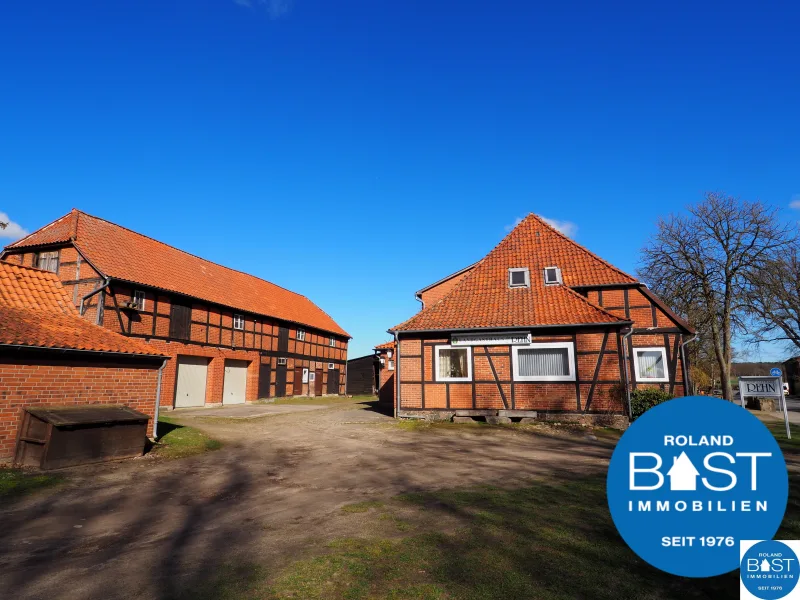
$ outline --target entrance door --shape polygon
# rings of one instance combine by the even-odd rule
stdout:
[[[241,404],[245,403],[247,372],[248,363],[246,361],[234,360],[225,360],[225,367],[223,397],[223,404]]]
[[[318,369],[315,371],[314,394],[316,396],[321,396],[323,393],[323,373],[322,369]]]
[[[271,365],[262,363],[259,368],[258,398],[269,398],[271,390]]]
[[[303,367],[296,367],[294,371],[293,396],[301,396],[303,391],[303,381],[302,383]]]
[[[204,406],[206,397],[206,388],[208,365],[208,359],[203,357],[185,356],[179,356],[177,364],[177,379],[175,401],[175,408]]]
[[[327,394],[339,394],[339,381],[340,373],[338,369],[329,369],[328,371]]]
[[[285,364],[277,366],[276,375],[276,397],[281,398],[286,396],[287,368]]]

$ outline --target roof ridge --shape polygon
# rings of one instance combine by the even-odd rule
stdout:
[[[95,216],[78,209],[74,209],[78,214],[104,222],[129,232],[133,234],[147,239],[181,253],[232,272],[241,274],[264,282],[284,290],[294,295],[310,300],[307,296],[294,291],[268,280],[246,272],[226,266],[195,254],[186,251],[165,242],[156,239],[104,218]]]
[[[15,247],[25,240],[43,231],[52,227],[63,220],[71,215],[73,211],[69,211],[71,212],[67,213],[53,221],[48,223],[34,231],[33,231],[19,239],[5,246],[6,249]]]
[[[584,246],[578,243],[549,223],[541,216],[531,212],[523,221],[531,217],[574,246],[587,253],[611,269],[637,282],[638,280],[607,261]]]

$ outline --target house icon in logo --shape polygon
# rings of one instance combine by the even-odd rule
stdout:
[[[767,559],[765,558],[762,562],[760,566],[760,571],[763,572],[770,572],[771,568],[769,563]]]
[[[667,474],[670,479],[670,489],[673,491],[696,491],[696,479],[700,474],[684,451],[678,457],[674,459],[674,463]]]

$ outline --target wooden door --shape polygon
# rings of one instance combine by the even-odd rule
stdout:
[[[223,387],[223,404],[244,404],[246,396],[246,385],[248,362],[239,360],[226,360]]]
[[[302,396],[303,386],[302,377],[303,371],[303,367],[296,367],[294,372],[293,395],[298,396]]]
[[[276,376],[276,397],[281,398],[286,396],[287,371],[287,367],[284,363],[283,365],[277,365]]]
[[[259,370],[258,398],[269,398],[271,391],[271,365],[262,363]]]
[[[315,372],[314,393],[315,396],[321,396],[323,393],[323,370],[318,368]]]
[[[340,373],[338,369],[328,369],[327,394],[339,394],[339,389]]]
[[[279,327],[278,344],[278,351],[283,352],[288,351],[289,329],[286,327]]]
[[[189,356],[179,356],[177,364],[176,392],[174,406],[178,408],[204,406],[206,398],[206,389],[208,365],[208,358]]]
[[[170,338],[184,340],[189,340],[191,332],[191,306],[173,299],[170,311],[170,321],[169,334]]]

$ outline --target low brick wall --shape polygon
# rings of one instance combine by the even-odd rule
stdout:
[[[20,354],[15,356],[0,356],[0,462],[9,462],[14,456],[17,432],[24,407],[91,404],[112,404],[125,405],[149,416],[148,435],[152,436],[153,431],[159,362],[151,360],[143,362],[129,360],[113,362],[106,359],[82,358],[78,359],[53,356],[26,357]]]

